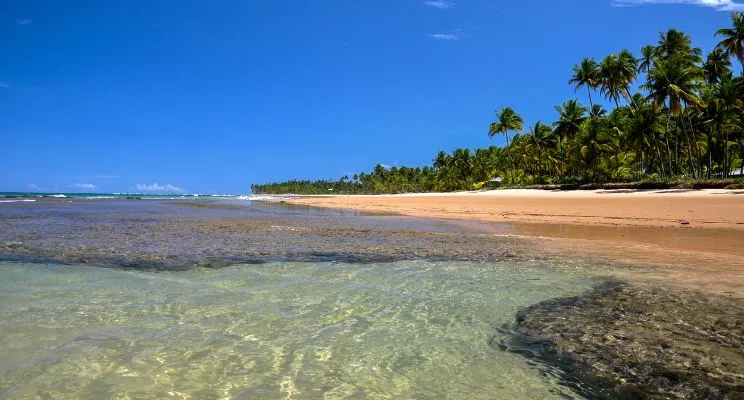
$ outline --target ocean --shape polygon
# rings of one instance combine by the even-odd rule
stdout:
[[[4,346],[0,347],[0,398],[56,398],[329,399],[356,398],[549,399],[584,398],[580,384],[565,382],[553,368],[498,344],[509,342],[508,328],[519,310],[549,298],[579,295],[612,275],[609,268],[576,257],[546,256],[512,238],[500,238],[449,222],[318,209],[230,198],[150,197],[152,201],[136,201],[130,196],[64,196],[52,197],[9,196],[4,199],[37,201],[0,204],[0,337]]]

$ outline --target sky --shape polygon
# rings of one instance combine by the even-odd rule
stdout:
[[[510,105],[523,116],[527,125],[556,119],[553,106],[573,97],[586,102],[586,93],[568,86],[572,66],[585,57],[600,58],[626,48],[638,55],[643,44],[656,44],[659,32],[673,27],[687,32],[706,53],[715,46],[714,30],[731,25],[729,12],[744,6],[727,0],[165,0],[90,1],[60,0],[3,0],[0,9],[0,191],[249,193],[251,184],[290,179],[329,179],[372,169],[376,164],[428,166],[437,151],[503,145],[502,138],[489,139],[487,133],[495,109]]]

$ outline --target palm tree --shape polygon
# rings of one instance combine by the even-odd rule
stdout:
[[[638,61],[638,69],[643,72],[648,73],[658,55],[658,49],[651,45],[647,45],[641,48],[641,53],[642,57]]]
[[[560,139],[566,138],[573,139],[576,133],[578,133],[581,125],[586,118],[587,109],[574,98],[563,103],[562,105],[553,107],[559,114],[559,120],[553,124],[556,132]]]
[[[440,150],[437,154],[437,155],[433,161],[433,164],[436,169],[442,169],[446,168],[449,164],[451,160],[451,157],[444,151]]]
[[[710,87],[711,97],[707,102],[708,106],[712,108],[715,113],[715,119],[716,131],[719,138],[723,143],[723,161],[721,167],[726,178],[730,171],[730,159],[729,150],[731,142],[729,135],[737,130],[737,114],[741,115],[744,111],[744,78],[734,78],[730,75],[724,75],[718,83]]]
[[[607,55],[602,61],[599,66],[600,92],[604,96],[615,103],[616,107],[619,107],[619,99],[621,96],[622,91],[619,87],[619,79],[617,75],[618,65],[618,61],[616,55]]]
[[[735,12],[731,14],[732,20],[732,28],[727,28],[719,29],[715,34],[715,36],[721,36],[724,38],[718,43],[717,47],[723,50],[730,56],[738,59],[742,66],[742,75],[744,75],[744,14],[740,12]]]
[[[565,143],[564,139],[569,142],[573,140],[576,134],[580,131],[582,123],[586,120],[586,115],[587,109],[576,100],[572,99],[565,102],[559,106],[555,106],[555,110],[559,113],[559,120],[554,123],[555,133],[558,137],[557,146],[560,161],[571,165],[571,151],[567,151],[569,158],[565,160],[563,148]]]
[[[630,51],[626,49],[621,51],[618,55],[618,73],[619,83],[626,99],[628,101],[632,104],[633,102],[630,91],[630,87],[637,77],[638,71],[637,60]]]
[[[526,149],[534,151],[537,159],[537,170],[538,180],[542,182],[543,162],[543,157],[546,151],[554,146],[554,139],[553,130],[548,126],[537,121],[534,126],[530,128],[530,132],[527,138],[528,143]]]
[[[607,110],[605,109],[600,105],[593,105],[589,111],[589,118],[596,119],[594,118],[599,118],[603,117],[607,115]]]
[[[581,131],[576,140],[576,145],[582,160],[591,173],[592,180],[597,181],[597,166],[603,152],[608,152],[613,150],[613,143],[609,131],[609,127],[606,119],[589,119],[581,127]]]
[[[569,82],[569,84],[575,85],[575,90],[579,89],[584,85],[587,89],[590,105],[593,105],[591,91],[599,86],[599,66],[596,61],[590,58],[584,58],[579,65],[575,65],[573,68],[573,75]]]
[[[494,177],[494,173],[496,169],[497,160],[496,159],[496,153],[490,148],[482,148],[476,150],[472,163],[473,165],[472,172],[473,170],[473,176],[476,181],[484,181]]]
[[[716,83],[725,75],[730,73],[731,63],[727,54],[720,48],[717,48],[708,54],[705,64],[703,66],[705,76],[705,80],[709,85]]]
[[[637,76],[637,70],[636,60],[630,51],[624,50],[616,55],[610,55],[604,58],[599,66],[599,80],[602,94],[607,98],[613,101],[618,109],[619,107],[619,99],[622,97],[631,100],[630,91],[630,86]]]
[[[663,126],[661,117],[655,108],[648,104],[639,101],[640,106],[636,113],[631,116],[625,137],[626,145],[640,157],[640,173],[643,174],[647,170],[646,161],[648,161],[648,168],[652,168],[652,155],[655,149],[656,160],[658,164],[658,170],[664,175],[664,162],[657,138],[663,133]]]
[[[467,148],[463,149],[458,148],[453,151],[452,156],[452,165],[458,177],[459,184],[462,188],[466,188],[469,186],[472,175],[472,167],[473,155],[470,149]]]
[[[512,174],[512,184],[514,181],[514,165],[509,145],[510,143],[510,139],[508,133],[509,131],[513,131],[517,132],[523,130],[523,119],[510,107],[505,107],[500,111],[495,111],[498,121],[491,123],[489,130],[489,137],[493,138],[496,135],[500,134],[504,135],[506,139],[508,155]]]
[[[683,104],[699,104],[700,102],[695,93],[699,90],[702,77],[702,70],[698,67],[689,63],[689,58],[683,54],[677,54],[664,59],[657,60],[649,73],[648,82],[641,87],[650,91],[648,99],[653,100],[657,107],[661,106],[666,104],[668,118],[667,123],[667,138],[669,133],[669,123],[672,116],[677,117],[684,129],[685,124],[683,119]],[[692,159],[692,150],[689,135],[687,139],[691,167],[691,171],[694,175],[694,167]],[[679,160],[678,150],[675,152],[677,163]],[[667,143],[667,150],[670,150]]]
[[[702,52],[700,48],[693,47],[691,38],[686,34],[675,29],[671,29],[664,33],[660,33],[657,50],[660,58],[668,58],[675,55],[683,55],[691,62],[700,62],[701,60]]]

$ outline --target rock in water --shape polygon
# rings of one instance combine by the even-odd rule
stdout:
[[[516,324],[508,329],[513,334],[511,342],[499,344],[557,370],[563,382],[591,398],[660,399],[744,399],[744,300],[727,297],[648,285],[631,285],[613,281],[599,286],[586,295],[542,302],[518,313]]]

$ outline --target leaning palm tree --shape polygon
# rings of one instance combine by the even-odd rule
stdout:
[[[569,84],[575,85],[575,90],[579,89],[583,86],[587,88],[590,105],[593,105],[591,91],[599,86],[600,83],[599,78],[599,66],[596,61],[590,58],[584,58],[581,63],[573,67],[573,75],[569,82]]]
[[[498,121],[497,121],[490,124],[489,133],[489,137],[493,138],[496,135],[501,134],[505,136],[506,140],[508,155],[510,163],[512,178],[512,184],[514,180],[514,165],[510,148],[510,139],[508,133],[509,131],[513,131],[517,132],[523,130],[523,119],[510,107],[505,107],[500,111],[495,111]]]
[[[715,36],[721,36],[724,38],[716,46],[726,52],[729,56],[736,57],[742,65],[742,73],[744,76],[744,13],[738,12],[734,12],[732,15],[732,27],[718,30],[715,34]]]
[[[637,77],[638,71],[637,60],[629,50],[625,49],[618,53],[618,75],[619,83],[623,92],[623,95],[629,103],[633,104],[632,96],[630,92],[630,87]]]

